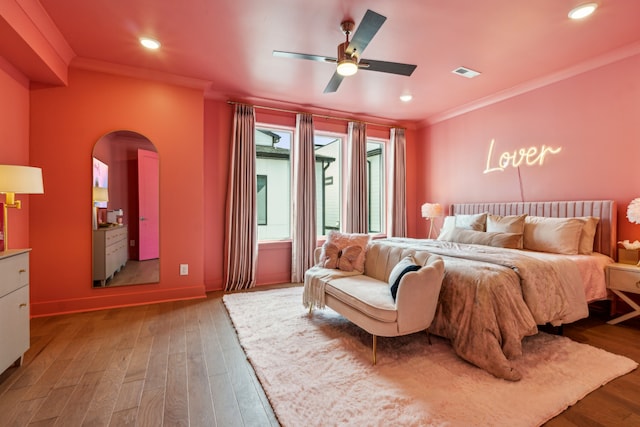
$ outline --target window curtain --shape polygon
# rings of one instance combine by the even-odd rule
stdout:
[[[392,128],[391,133],[392,159],[390,209],[390,237],[406,237],[406,190],[405,186],[406,178],[406,150],[405,129],[397,128]]]
[[[226,268],[225,291],[232,291],[250,288],[255,285],[257,250],[257,220],[255,148],[255,116],[254,107],[247,105],[236,105],[234,116],[228,192],[227,193],[227,208],[225,246]]]
[[[345,231],[352,233],[368,233],[367,176],[367,159],[366,136],[366,124],[361,122],[349,122],[348,129],[348,176],[349,178],[347,190],[345,226]]]
[[[309,114],[297,114],[296,121],[296,131],[293,145],[291,149],[292,171],[292,250],[291,282],[296,283],[304,281],[304,272],[314,265],[314,251],[316,247],[316,196],[314,133],[313,116]]]

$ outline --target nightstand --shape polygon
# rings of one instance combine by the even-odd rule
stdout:
[[[607,287],[618,297],[624,301],[632,307],[634,311],[613,319],[608,322],[610,324],[616,324],[640,315],[640,306],[626,295],[625,292],[628,293],[640,294],[640,267],[630,264],[615,263],[607,265],[606,272]]]

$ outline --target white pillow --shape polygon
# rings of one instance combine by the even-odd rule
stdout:
[[[583,227],[585,221],[577,218],[555,218],[547,217],[527,216],[525,220],[523,249],[545,252],[564,254],[578,254],[580,239]]]
[[[480,213],[482,214],[460,215],[455,215],[455,227],[470,230],[481,231],[485,231],[486,227],[486,221],[487,213]]]
[[[390,291],[392,296],[395,302],[399,285],[401,280],[404,275],[410,272],[414,271],[418,271],[421,267],[416,261],[412,255],[408,255],[397,263],[390,273],[388,282],[390,287]]]
[[[438,237],[438,240],[448,240],[450,235],[455,228],[456,227],[455,222],[455,217],[453,216],[446,216],[444,219],[442,227]]]
[[[445,217],[438,239],[439,240],[448,240],[451,238],[451,234],[455,228],[459,228],[468,230],[485,231],[485,226],[487,213],[481,213],[481,214],[449,216]]]

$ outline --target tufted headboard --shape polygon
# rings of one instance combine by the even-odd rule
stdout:
[[[594,250],[615,259],[617,240],[616,232],[617,228],[617,209],[616,202],[611,200],[594,200],[592,201],[559,201],[537,202],[504,202],[451,204],[450,209],[450,215],[461,214],[474,214],[486,212],[496,215],[519,215],[523,214],[547,217],[570,217],[593,216],[600,218],[598,223],[594,240]]]

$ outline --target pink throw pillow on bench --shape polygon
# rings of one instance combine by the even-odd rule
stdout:
[[[330,231],[324,244],[320,259],[320,265],[326,268],[339,269],[345,271],[353,271],[364,272],[365,254],[370,238],[369,234],[353,234],[341,233],[337,231]]]

